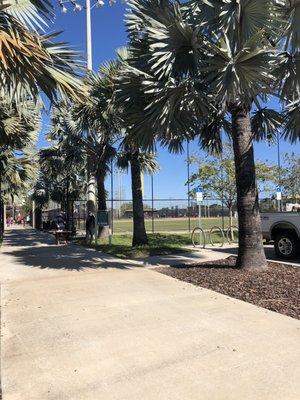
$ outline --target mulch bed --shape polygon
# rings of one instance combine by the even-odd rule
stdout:
[[[159,272],[177,279],[230,296],[279,313],[295,318],[300,319],[300,267],[295,267],[278,263],[269,263],[267,269],[260,271],[241,270],[235,267],[236,257],[229,257],[229,258],[212,262],[201,263],[171,267],[156,268],[155,270]]]

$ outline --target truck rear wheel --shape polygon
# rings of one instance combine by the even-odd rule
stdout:
[[[283,231],[283,232],[278,233],[275,238],[274,246],[276,255],[280,258],[285,259],[292,259],[296,257],[299,253],[300,247],[300,242],[296,235],[292,233]]]

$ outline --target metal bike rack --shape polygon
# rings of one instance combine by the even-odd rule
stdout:
[[[202,228],[198,227],[195,227],[193,231],[191,236],[193,247],[202,246],[203,249],[205,249],[206,245],[206,236],[205,232]],[[195,241],[195,235],[198,233],[200,237],[200,239],[202,234],[203,236],[203,245],[201,245],[201,239],[200,240],[200,244],[196,244]]]
[[[225,240],[225,236],[223,230],[218,226],[213,226],[210,230],[209,235],[209,239],[210,243],[214,248],[216,245],[217,244],[213,243],[212,237],[212,233],[214,233],[216,231],[221,233],[222,240],[221,244],[218,245],[218,247],[223,247],[224,245]]]
[[[226,236],[228,243],[230,244],[234,243],[234,239],[233,241],[230,236],[232,230],[234,230],[238,231],[238,227],[234,225],[231,226],[227,229]]]

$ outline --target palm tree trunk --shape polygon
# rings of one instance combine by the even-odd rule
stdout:
[[[4,227],[5,221],[4,208],[4,204],[2,200],[2,197],[0,197],[0,238],[2,241],[4,234]]]
[[[105,211],[107,210],[106,201],[105,180],[105,173],[102,169],[98,169],[96,178],[97,184],[97,196],[98,210]],[[98,228],[97,237],[100,238],[104,238],[108,237],[109,233],[109,226],[99,226]]]
[[[144,211],[143,204],[142,188],[141,173],[141,168],[140,163],[138,158],[139,152],[132,153],[131,162],[131,173],[132,189],[133,211],[133,235],[132,246],[148,244],[148,240],[145,227]]]
[[[105,183],[104,185],[105,179],[105,175],[102,170],[97,173],[97,194],[98,210],[105,210],[107,209],[106,204],[106,198]]]
[[[2,196],[2,183],[1,185],[2,180],[0,176],[0,238],[2,241],[4,234],[4,227],[6,215],[5,217],[4,213],[4,204]]]
[[[250,120],[249,108],[245,106],[233,104],[229,108],[232,118],[232,137],[235,160],[235,164],[237,188],[237,204],[239,220],[239,249],[237,263],[237,267],[251,269],[261,269],[266,267],[267,263],[264,251],[261,229],[261,221],[259,211],[258,193],[256,182],[253,142]]]

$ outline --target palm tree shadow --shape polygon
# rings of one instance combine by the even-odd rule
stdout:
[[[72,245],[63,246],[49,245],[45,245],[35,246],[31,244],[31,246],[20,248],[8,248],[1,252],[4,254],[14,258],[14,262],[25,266],[31,268],[74,271],[82,271],[90,269],[128,269],[133,267],[133,265],[124,261],[120,261],[108,255],[96,251],[92,249],[87,249],[83,247]]]
[[[109,256],[100,253],[90,249],[81,248],[78,246],[68,245],[70,246],[51,246],[47,245],[44,246],[20,249],[13,250],[9,252],[4,252],[1,254],[8,254],[14,257],[16,262],[31,268],[50,269],[76,271],[81,271],[89,269],[106,269],[110,268],[127,269],[133,265],[124,261],[120,262]]]
[[[120,261],[106,254],[90,249],[76,245],[54,245],[54,236],[50,234],[30,229],[16,229],[6,232],[5,237],[4,246],[0,254],[8,255],[13,258],[16,263],[32,268],[59,270],[77,271],[81,271],[89,269],[106,269],[110,268],[127,269],[133,266],[125,261]]]
[[[7,229],[5,233],[5,245],[12,247],[19,247],[34,246],[48,244],[53,244],[53,236],[46,233],[39,232],[38,234],[32,229],[24,229],[20,228],[18,229],[13,229],[11,230]]]

